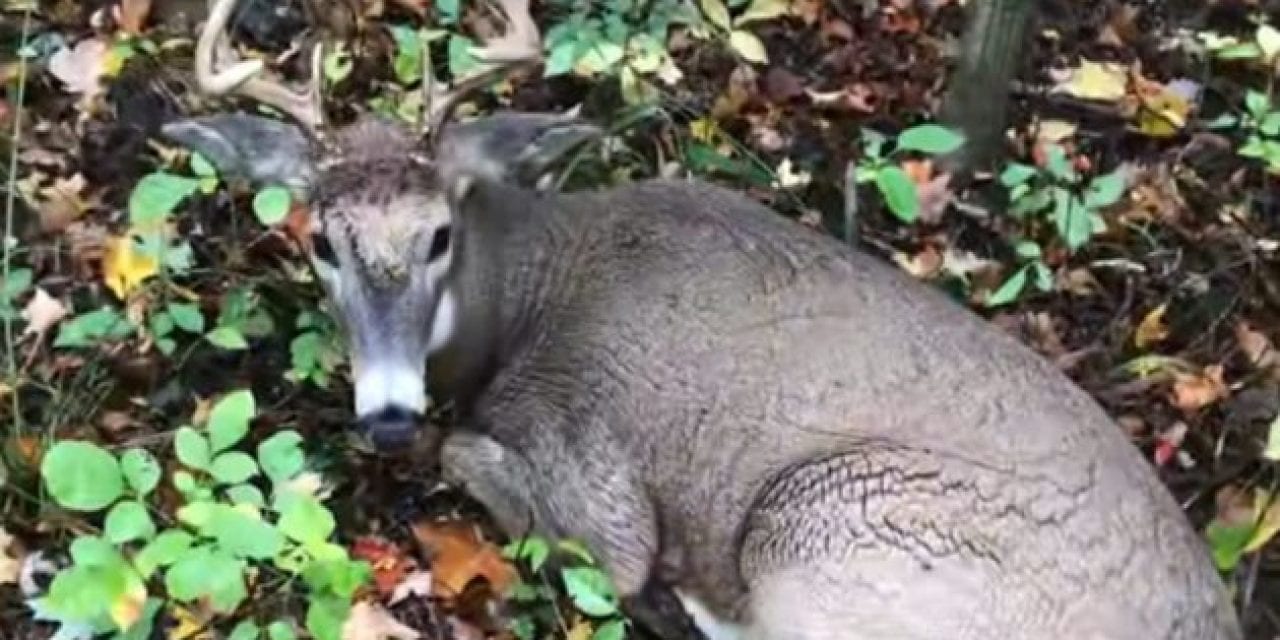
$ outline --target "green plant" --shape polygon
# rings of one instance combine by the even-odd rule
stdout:
[[[1024,289],[1029,279],[1039,291],[1046,292],[1053,290],[1053,280],[1051,271],[1043,261],[1041,247],[1033,241],[1021,241],[1014,246],[1021,265],[985,302],[988,307],[1002,306],[1015,300]]]
[[[620,610],[620,601],[607,574],[599,567],[591,554],[581,545],[571,540],[562,540],[553,545],[544,538],[537,536],[528,536],[509,543],[504,549],[504,555],[510,559],[525,563],[534,574],[542,577],[544,567],[554,551],[559,552],[556,557],[560,581],[575,609],[592,620],[592,640],[620,640],[625,637],[630,623]],[[559,624],[565,627],[556,604],[556,591],[548,583],[534,584],[522,580],[513,587],[510,596],[512,601],[523,610],[512,619],[512,632],[522,640],[533,640],[539,637],[539,630]]]
[[[1280,109],[1274,109],[1270,96],[1255,90],[1247,90],[1244,99],[1244,111],[1241,115],[1225,114],[1209,124],[1209,128],[1218,129],[1240,128],[1246,135],[1245,141],[1237,150],[1239,156],[1261,160],[1269,173],[1280,174]]]
[[[863,154],[856,166],[855,176],[858,184],[874,182],[892,213],[903,222],[912,223],[919,214],[919,200],[915,184],[902,168],[895,162],[901,154],[912,151],[932,155],[952,153],[964,143],[964,135],[936,124],[922,124],[904,130],[896,138],[894,149],[888,154],[884,153],[884,146],[891,138],[873,130],[862,131]]]
[[[1125,194],[1126,184],[1122,168],[1118,168],[1109,173],[1084,179],[1071,164],[1062,146],[1054,144],[1048,147],[1046,156],[1047,160],[1043,169],[1020,163],[1010,163],[1000,175],[1000,182],[1007,189],[1010,202],[1009,214],[1020,220],[1032,220],[1039,216],[1047,215],[1053,223],[1058,236],[1070,251],[1074,252],[1083,246],[1093,234],[1106,228],[1098,211],[1117,202]]]
[[[322,388],[327,387],[330,377],[340,364],[345,361],[346,354],[341,334],[336,324],[330,316],[318,311],[304,311],[297,317],[296,328],[300,331],[290,343],[291,361],[291,368],[284,376],[294,382],[309,381]]]
[[[269,314],[259,306],[259,297],[249,286],[241,285],[228,290],[222,297],[219,307],[220,311],[214,328],[205,334],[205,339],[216,346],[228,350],[243,350],[249,347],[248,339],[264,337],[274,332],[274,322]]]
[[[101,535],[79,535],[70,546],[71,565],[58,572],[45,595],[28,603],[40,618],[121,639],[148,638],[154,618],[166,600],[183,604],[203,599],[218,615],[235,614],[248,596],[247,585],[256,573],[282,574],[285,588],[300,576],[307,589],[306,628],[319,640],[337,640],[356,589],[368,580],[372,571],[365,561],[351,561],[345,549],[329,540],[336,529],[333,515],[299,480],[306,464],[299,433],[281,430],[257,445],[256,458],[233,448],[245,438],[257,409],[252,394],[245,389],[227,394],[213,406],[203,430],[187,424],[174,431],[174,451],[183,468],[173,471],[169,479],[184,501],[173,514],[163,513],[153,494],[162,479],[162,467],[145,449],[131,448],[117,455],[86,441],[58,441],[44,456],[40,472],[50,496],[65,509],[93,513],[105,511]],[[243,640],[260,636],[255,622],[242,619],[231,636]],[[271,626],[273,639],[292,627],[291,620],[275,620]]]

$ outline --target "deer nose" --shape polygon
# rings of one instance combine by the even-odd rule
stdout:
[[[401,407],[392,405],[373,413],[360,417],[358,421],[359,427],[364,435],[377,450],[387,452],[398,450],[411,445],[416,438],[422,415],[417,412]]]

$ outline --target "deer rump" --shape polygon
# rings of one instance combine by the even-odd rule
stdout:
[[[1040,356],[931,289],[874,258],[788,220],[737,193],[697,181],[647,181],[595,192],[555,193],[532,188],[556,159],[601,131],[575,117],[504,113],[441,129],[425,147],[414,132],[371,118],[318,142],[308,131],[265,118],[235,114],[181,120],[165,127],[165,135],[204,153],[224,172],[287,185],[313,208],[310,235],[301,240],[352,343],[357,413],[378,426],[421,410],[428,369],[434,396],[458,399],[460,419],[440,449],[444,475],[484,503],[507,533],[570,537],[586,542],[614,580],[628,612],[664,639],[694,634],[682,612],[711,638],[1240,638],[1235,613],[1202,543],[1154,473],[1097,404]],[[293,105],[299,123],[312,111]]]

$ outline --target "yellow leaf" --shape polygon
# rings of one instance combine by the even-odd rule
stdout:
[[[789,0],[754,0],[744,13],[735,20],[735,25],[740,26],[755,21],[761,21],[773,19],[786,14],[789,9]]]
[[[713,137],[716,133],[718,128],[714,120],[709,117],[703,117],[689,123],[689,131],[691,136],[696,140],[709,144],[713,143]]]
[[[1150,345],[1157,343],[1168,337],[1169,331],[1164,322],[1164,316],[1167,310],[1167,303],[1159,306],[1149,312],[1140,323],[1135,332],[1134,339],[1135,346],[1143,350]]]
[[[731,45],[735,51],[745,59],[751,62],[760,63],[767,63],[768,59],[766,50],[764,44],[752,33],[742,30],[736,30],[731,32],[729,40]]]
[[[566,640],[590,640],[594,630],[590,622],[585,619],[579,619],[569,630],[566,636]]]
[[[727,31],[731,29],[730,15],[726,6],[721,0],[700,0],[700,5],[705,16],[716,26]]]
[[[1251,553],[1266,545],[1280,530],[1280,500],[1272,501],[1270,495],[1260,490],[1255,495],[1255,509],[1260,511],[1264,506],[1267,510],[1263,515],[1244,549],[1244,553]],[[1267,502],[1271,502],[1270,506],[1266,506]]]
[[[1100,63],[1082,59],[1081,66],[1072,73],[1071,78],[1057,87],[1056,91],[1064,92],[1082,99],[1114,102],[1123,98],[1126,94],[1128,76],[1127,69],[1124,65],[1116,63]]]
[[[125,630],[133,626],[141,617],[147,596],[145,585],[140,581],[131,581],[129,588],[117,599],[110,605],[110,617],[120,630]]]
[[[135,243],[129,235],[112,237],[107,240],[103,258],[103,278],[106,285],[122,300],[126,298],[127,294],[144,281],[157,273],[159,268],[159,263],[156,257],[145,255],[138,251]]]
[[[167,636],[168,640],[214,640],[214,631],[207,629],[207,620],[201,620],[191,609],[173,604],[170,609],[170,614],[175,623],[168,632]]]
[[[1157,95],[1143,99],[1141,107],[1138,112],[1138,127],[1141,132],[1152,137],[1170,137],[1178,133],[1186,125],[1186,116],[1190,109],[1190,104],[1185,98],[1165,89]]]

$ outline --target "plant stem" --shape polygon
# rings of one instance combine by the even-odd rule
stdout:
[[[27,57],[20,54],[18,65],[18,82],[15,101],[11,151],[9,161],[5,213],[3,245],[3,255],[0,259],[0,278],[7,283],[11,276],[11,241],[13,237],[18,151],[22,132],[21,128],[27,76]],[[7,377],[10,385],[12,424],[16,435],[21,436],[24,430],[21,412],[16,351],[13,333],[13,319],[6,313],[3,323],[6,356]],[[21,48],[25,48],[28,44],[32,7],[24,9],[21,36]]]

